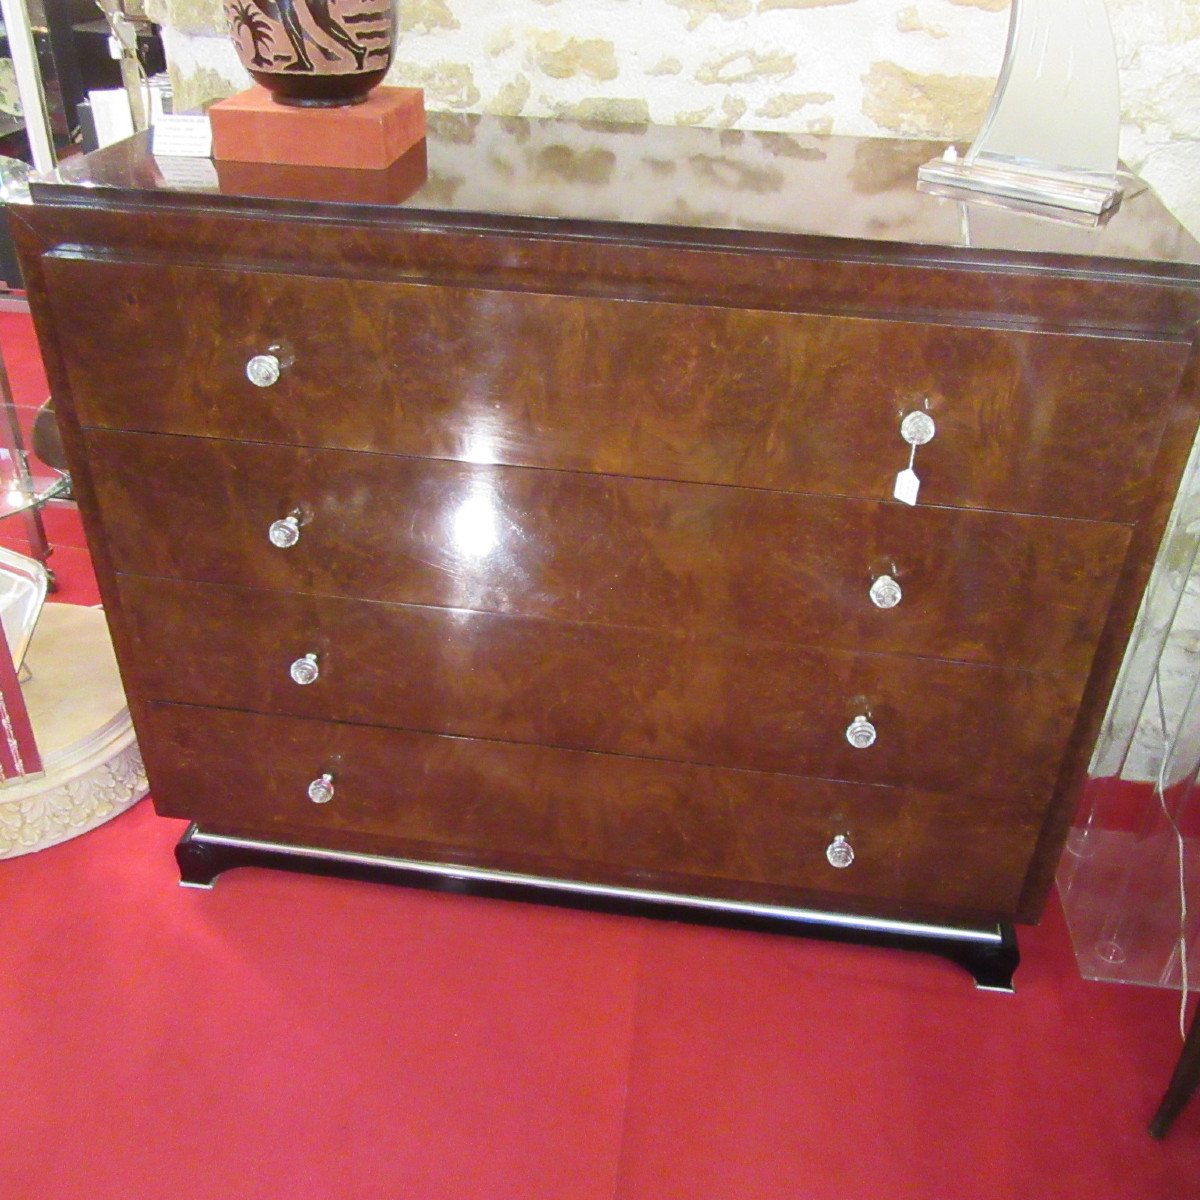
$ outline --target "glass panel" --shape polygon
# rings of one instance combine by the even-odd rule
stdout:
[[[63,471],[49,465],[30,449],[42,429],[49,430],[47,424],[39,427],[38,416],[40,405],[18,404],[14,402],[3,360],[0,359],[0,447],[0,519],[28,509],[66,491],[70,484]]]
[[[42,766],[24,696],[2,628],[0,628],[0,784],[18,782],[30,775],[41,773]]]
[[[1182,983],[1181,965],[1186,951],[1190,988],[1200,990],[1200,786],[1200,542],[1200,468],[1195,450],[1142,607],[1091,768],[1089,781],[1058,872],[1058,885],[1080,969],[1085,978],[1174,987]],[[1183,899],[1189,916],[1182,921]]]
[[[20,668],[48,591],[49,573],[42,563],[0,545],[0,622],[11,657],[14,668]]]

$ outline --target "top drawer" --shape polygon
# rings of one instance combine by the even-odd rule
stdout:
[[[61,250],[45,259],[51,298],[64,341],[74,407],[82,425],[397,453],[487,463],[548,467],[886,499],[910,451],[898,432],[903,415],[919,407],[936,418],[936,435],[916,456],[924,503],[1123,521],[1135,520],[1186,348],[1173,343],[958,327],[717,307],[89,259]],[[278,382],[262,388],[248,381],[247,361],[274,348],[284,364]]]

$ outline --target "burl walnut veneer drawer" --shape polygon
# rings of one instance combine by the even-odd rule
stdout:
[[[62,249],[43,259],[57,323],[72,334],[63,344],[75,410],[82,425],[344,448],[885,499],[909,454],[898,428],[907,411],[926,408],[937,421],[936,437],[918,455],[924,503],[1126,521],[1139,515],[1165,421],[1165,399],[1175,389],[1188,353],[1185,345],[1147,340],[1018,331],[293,274],[88,259]],[[283,369],[274,385],[256,388],[247,378],[247,361],[274,349]]]
[[[142,731],[159,811],[200,821],[207,829],[450,863],[473,864],[555,877],[771,902],[801,902],[824,893],[850,904],[860,899],[876,909],[908,904],[1002,915],[1013,912],[1035,839],[1037,820],[1020,804],[985,804],[903,789],[864,786],[341,724],[158,704],[146,706]],[[831,867],[825,850],[840,835],[854,846],[854,861],[845,869]],[[329,773],[333,798],[322,804],[309,799],[310,783]]]
[[[138,691],[156,699],[575,748],[808,776],[886,783],[1000,799],[1026,797],[1035,806],[1049,796],[1082,689],[1082,679],[925,659],[820,650],[701,634],[618,628],[125,577],[120,582],[121,605],[136,651]],[[847,727],[856,716],[867,716],[875,732],[874,744],[858,749],[848,741]]]
[[[112,560],[119,571],[619,626],[718,632],[861,651],[894,652],[1081,674],[1088,669],[1129,535],[1122,526],[677,483],[165,436],[91,431],[85,437]],[[271,545],[267,531],[295,507],[303,511],[297,543],[286,550]],[[870,596],[873,579],[893,575],[903,591],[895,608],[878,609]]]

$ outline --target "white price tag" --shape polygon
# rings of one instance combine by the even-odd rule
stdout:
[[[155,162],[164,182],[169,186],[186,190],[201,191],[211,191],[219,189],[219,176],[212,160],[205,158],[167,157],[156,157]]]
[[[212,151],[212,129],[208,116],[204,114],[165,114],[152,126],[152,152],[154,156],[201,158],[210,158]]]
[[[920,481],[914,470],[910,467],[901,471],[897,475],[894,487],[894,499],[911,506],[916,506],[920,485]]]

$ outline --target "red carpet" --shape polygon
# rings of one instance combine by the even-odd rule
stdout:
[[[229,873],[211,893],[178,888],[170,850],[183,826],[159,819],[146,802],[101,830],[42,853],[0,864],[0,1200],[393,1200],[873,1200],[898,1197],[925,1200],[1181,1200],[1200,1195],[1200,1098],[1161,1144],[1144,1132],[1177,1057],[1176,1000],[1170,993],[1081,982],[1056,904],[1041,928],[1024,930],[1015,997],[978,993],[959,968],[924,956],[681,926],[245,869]],[[54,561],[70,590],[81,556],[60,551]]]

